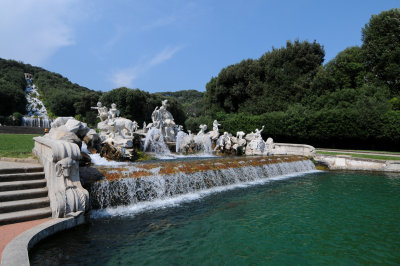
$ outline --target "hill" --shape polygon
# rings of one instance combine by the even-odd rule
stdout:
[[[0,116],[7,116],[17,112],[23,114],[27,111],[25,110],[26,102],[25,95],[26,81],[23,73],[29,73],[33,75],[33,82],[38,88],[43,98],[43,101],[51,116],[74,116],[79,115],[89,122],[93,123],[96,118],[96,114],[90,111],[90,107],[95,105],[102,93],[94,91],[71,82],[66,78],[56,73],[48,71],[42,68],[11,60],[0,59]]]

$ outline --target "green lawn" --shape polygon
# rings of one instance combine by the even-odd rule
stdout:
[[[32,156],[32,151],[34,144],[33,137],[40,136],[36,134],[0,134],[0,157],[26,158]]]
[[[360,154],[341,152],[333,152],[321,151],[317,151],[317,154],[334,155],[348,155],[355,158],[365,158],[369,159],[388,160],[400,160],[400,156],[392,156],[378,155],[364,154]]]
[[[400,152],[392,151],[384,151],[368,150],[353,150],[349,149],[347,150],[346,149],[346,153],[347,151],[352,152],[356,152],[357,154],[357,152],[364,153],[362,152],[377,153],[382,153],[382,154],[386,153],[395,154],[399,154],[400,157]],[[320,148],[323,149],[328,149],[329,151],[329,148]],[[339,151],[338,149],[337,152],[341,153],[340,149]],[[320,152],[324,152],[326,151],[322,151]],[[335,152],[337,151],[333,151],[331,152]],[[317,150],[319,149],[318,147]],[[334,150],[333,148],[332,150]]]

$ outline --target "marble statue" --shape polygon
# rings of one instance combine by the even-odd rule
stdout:
[[[232,147],[232,143],[231,139],[232,135],[227,132],[224,132],[224,134],[220,136],[216,142],[216,147],[215,145],[214,151],[218,151],[225,152],[230,151]]]
[[[176,141],[175,140],[176,134],[174,129],[175,125],[174,119],[172,115],[167,109],[168,104],[168,100],[163,100],[162,102],[162,106],[160,107],[156,107],[151,116],[152,120],[152,123],[147,126],[148,129],[154,126],[158,129],[160,129],[161,133],[163,136],[165,141],[170,142]]]
[[[248,155],[262,155],[264,154],[265,144],[262,138],[261,133],[263,131],[264,127],[264,125],[260,130],[255,128],[255,132],[252,132],[248,134],[245,138],[247,142],[247,145],[245,150],[245,154]]]
[[[247,143],[248,142],[244,139],[245,133],[242,131],[238,131],[236,135],[236,137],[232,137],[231,139],[233,144],[232,148],[235,152],[238,155],[242,154]]]
[[[75,133],[66,131],[65,125],[60,125],[59,127],[51,129],[49,133],[42,137],[34,137],[35,145],[33,151],[43,166],[48,189],[48,194],[53,218],[57,218],[66,217],[87,211],[89,207],[89,194],[82,186],[80,182],[79,166],[84,156],[79,146],[75,143],[68,140],[74,135],[79,139]],[[66,140],[64,136],[69,136]],[[73,124],[77,124],[74,120]]]
[[[101,102],[98,102],[97,105],[97,107],[91,107],[91,109],[95,109],[98,110],[98,116],[96,117],[99,117],[101,121],[104,121],[108,119],[108,111],[107,107],[104,106],[103,107]]]
[[[218,138],[220,134],[219,131],[218,127],[222,125],[220,124],[219,124],[217,120],[214,120],[213,125],[213,129],[210,133],[209,131],[210,138],[214,141],[216,141]]]
[[[112,102],[111,107],[108,113],[108,119],[114,120],[114,119],[120,115],[120,111],[116,108],[116,104],[114,102],[113,104]]]
[[[71,158],[67,157],[57,162],[55,166],[56,168],[56,174],[58,179],[63,180],[59,183],[59,187],[56,196],[61,199],[65,199],[63,208],[66,214],[73,212],[83,211],[87,211],[89,207],[89,195],[88,191],[81,186],[79,174],[79,163]]]
[[[206,135],[205,134],[205,130],[207,130],[207,126],[206,124],[202,124],[199,126],[200,130],[197,135],[200,136]]]
[[[268,138],[266,142],[265,141],[264,155],[270,155],[274,153],[275,145],[275,144],[272,138]]]

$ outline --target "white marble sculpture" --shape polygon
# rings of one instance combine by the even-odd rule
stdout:
[[[219,131],[218,127],[222,125],[220,124],[219,124],[217,120],[214,120],[213,125],[213,130],[209,132],[210,138],[214,141],[216,141],[218,138],[220,134]]]
[[[147,126],[147,129],[150,129],[151,127],[155,127],[160,130],[163,136],[165,141],[170,142],[176,141],[175,140],[175,129],[174,131],[175,124],[174,119],[172,115],[169,111],[167,111],[168,100],[163,100],[162,102],[162,106],[160,107],[156,107],[152,114],[151,119],[152,117],[152,123]]]
[[[98,102],[97,105],[97,107],[91,107],[91,109],[95,109],[98,110],[98,116],[96,117],[99,117],[101,121],[104,121],[108,119],[108,111],[107,107],[103,106],[101,102]]]
[[[216,142],[216,147],[215,145],[214,151],[218,151],[225,152],[230,151],[232,147],[232,143],[231,139],[232,135],[227,132],[224,132],[224,134],[220,136]]]
[[[241,153],[244,149],[247,143],[248,142],[244,139],[245,133],[242,131],[238,131],[236,135],[236,137],[232,137],[231,140],[233,144],[232,149],[234,149],[236,153],[237,154],[241,154]]]
[[[199,126],[200,130],[197,135],[198,136],[202,136],[206,134],[205,131],[207,130],[207,126],[206,124],[202,124]]]
[[[64,209],[66,214],[73,212],[82,211],[87,211],[89,208],[89,193],[81,186],[79,172],[79,162],[67,157],[57,162],[55,166],[57,179],[60,179],[58,190],[56,193],[56,197],[60,199],[65,199],[65,204],[62,208]]]
[[[275,144],[272,138],[268,138],[267,141],[265,141],[264,155],[270,155],[274,154],[275,148]]]
[[[256,129],[254,133],[253,132],[248,134],[245,138],[247,142],[247,145],[245,150],[245,154],[248,155],[262,155],[264,154],[265,144],[262,138],[261,133],[263,131],[264,127],[264,125],[261,129],[261,130]]]
[[[44,168],[45,176],[47,183],[48,193],[50,200],[50,206],[52,210],[52,217],[57,218],[66,217],[81,212],[87,211],[89,207],[89,193],[81,186],[79,172],[79,161],[81,158],[81,152],[79,147],[74,143],[52,138],[48,134],[44,137],[34,137],[35,143],[33,152],[39,159]]]

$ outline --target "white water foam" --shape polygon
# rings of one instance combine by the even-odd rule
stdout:
[[[198,153],[196,154],[190,154],[186,155],[180,154],[168,154],[170,155],[155,154],[154,157],[158,158],[156,159],[169,160],[184,158],[211,158],[220,157],[218,156],[213,154],[203,153]]]
[[[100,156],[101,155],[97,153],[95,154],[89,154],[90,158],[91,156],[91,161],[94,165],[101,166],[113,166],[128,165],[129,163],[130,162],[125,162],[109,161],[106,159]]]
[[[277,176],[265,179],[259,179],[252,181],[233,184],[225,186],[220,186],[198,191],[166,198],[140,202],[126,206],[110,207],[103,209],[95,210],[90,213],[91,218],[98,219],[106,217],[119,216],[131,216],[148,211],[173,207],[177,207],[184,203],[199,200],[210,195],[239,188],[245,188],[253,186],[262,185],[274,181],[283,180],[296,177],[300,177],[309,174],[320,172],[320,170],[312,170],[308,171]]]

